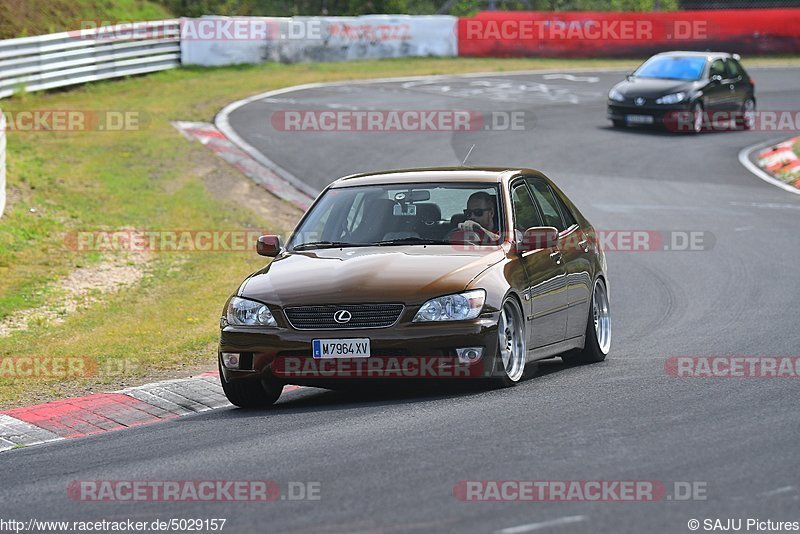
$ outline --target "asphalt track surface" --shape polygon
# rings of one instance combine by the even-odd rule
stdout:
[[[671,355],[798,355],[798,224],[800,198],[760,181],[736,160],[741,148],[782,135],[775,132],[720,132],[693,136],[643,130],[614,130],[605,119],[605,92],[622,73],[576,73],[576,80],[537,74],[451,78],[428,83],[384,83],[306,90],[248,104],[230,115],[237,133],[280,165],[316,188],[347,173],[411,166],[458,164],[474,142],[471,164],[540,168],[560,185],[598,229],[611,230],[686,230],[713,233],[713,249],[698,251],[612,252],[608,254],[613,320],[613,352],[604,363],[581,367],[567,367],[559,359],[543,362],[518,387],[492,391],[454,389],[353,394],[307,389],[281,400],[272,411],[219,410],[157,425],[17,450],[1,455],[0,518],[109,519],[227,518],[226,532],[392,532],[425,531],[489,532],[520,526],[516,532],[686,532],[689,518],[800,520],[800,416],[797,379],[683,379],[666,376],[664,362]],[[526,112],[525,130],[446,133],[291,133],[272,130],[270,114],[281,109],[455,109]],[[319,481],[322,500],[257,503],[91,503],[70,501],[65,490],[70,480],[232,480]],[[658,480],[671,489],[674,481],[706,483],[706,499],[684,502],[461,502],[452,491],[460,480],[527,480]],[[760,109],[800,110],[800,70],[753,69]]]

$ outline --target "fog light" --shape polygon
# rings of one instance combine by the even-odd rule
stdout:
[[[227,353],[223,352],[222,355],[223,365],[228,369],[239,369],[240,353]]]
[[[483,347],[469,347],[465,348],[457,348],[456,350],[458,357],[459,363],[472,363],[476,362],[480,360],[482,356]]]

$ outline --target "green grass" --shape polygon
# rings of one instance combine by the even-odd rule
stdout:
[[[212,194],[206,184],[219,173],[238,177],[236,172],[198,143],[187,142],[169,123],[173,120],[212,121],[215,114],[229,102],[261,91],[305,83],[377,77],[551,68],[616,67],[627,69],[639,64],[638,60],[456,59],[423,58],[343,63],[287,65],[271,64],[214,69],[186,68],[141,77],[87,85],[67,91],[24,95],[0,101],[3,111],[12,113],[25,110],[107,110],[136,111],[146,117],[146,127],[137,131],[107,132],[8,132],[8,172],[9,204],[0,224],[0,317],[48,303],[57,292],[55,282],[81,266],[91,266],[102,259],[104,255],[74,252],[63,245],[65,231],[125,228],[187,230],[262,228],[277,232],[288,230],[271,217],[264,219],[242,205]],[[137,286],[114,293],[83,310],[67,316],[62,324],[42,323],[0,339],[0,357],[21,355],[56,356],[86,356],[100,361],[132,361],[132,370],[124,376],[36,380],[0,379],[0,407],[83,393],[91,388],[109,389],[151,378],[175,376],[188,369],[214,369],[219,314],[226,297],[235,290],[242,278],[264,263],[255,253],[210,253],[154,253],[145,278]],[[266,199],[267,208],[277,213],[280,201]]]
[[[83,21],[107,21],[111,23],[127,21],[158,20],[172,17],[169,11],[161,5],[153,1],[143,0],[116,0],[112,1],[102,0],[0,0],[0,39],[38,35],[76,29],[80,29]]]

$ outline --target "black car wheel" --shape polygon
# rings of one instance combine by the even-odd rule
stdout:
[[[228,400],[236,406],[243,408],[265,408],[274,404],[280,396],[283,388],[283,384],[274,378],[262,379],[245,379],[229,382],[225,380],[220,364],[220,379],[223,390]]]

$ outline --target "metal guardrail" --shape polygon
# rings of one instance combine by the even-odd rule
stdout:
[[[37,91],[105,79],[140,74],[180,67],[180,21],[176,19],[138,23],[134,28],[124,25],[110,26],[0,41],[0,99],[19,91]]]

